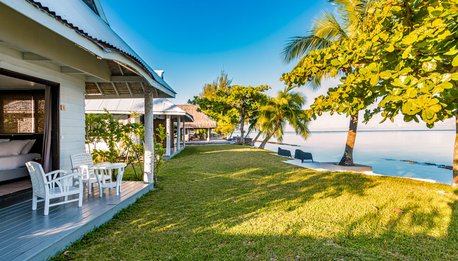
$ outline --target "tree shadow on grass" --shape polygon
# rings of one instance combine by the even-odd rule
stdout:
[[[214,259],[224,260],[257,259],[371,259],[453,259],[457,252],[458,225],[457,220],[458,206],[456,201],[445,207],[440,204],[447,204],[445,200],[435,202],[436,197],[414,194],[422,183],[390,178],[385,178],[395,183],[381,182],[381,178],[348,173],[315,172],[282,163],[283,159],[258,150],[236,146],[211,146],[205,147],[189,147],[179,156],[168,162],[159,181],[160,189],[149,194],[121,213],[111,222],[71,248],[68,256],[74,258],[92,258],[101,257],[119,259]],[[392,190],[391,184],[404,188],[401,192]]]

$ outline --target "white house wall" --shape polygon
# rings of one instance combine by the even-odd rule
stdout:
[[[60,86],[60,101],[61,109],[59,113],[60,117],[60,168],[70,170],[70,155],[72,154],[84,152],[85,127],[85,103],[84,99],[85,85],[84,78],[65,74],[53,69],[51,64],[40,65],[40,62],[34,63],[22,60],[22,53],[0,45],[0,67],[12,71],[27,75],[58,83]]]

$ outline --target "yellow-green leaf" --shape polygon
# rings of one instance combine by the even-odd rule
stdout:
[[[449,89],[453,87],[453,84],[449,82],[443,82],[436,87],[439,87],[443,89]]]
[[[391,77],[391,73],[388,71],[384,71],[380,73],[380,78],[384,79],[385,80],[390,78]]]
[[[370,84],[373,86],[375,86],[379,81],[379,76],[378,74],[374,74],[371,78],[370,80]]]
[[[455,81],[458,81],[458,72],[454,72],[456,73],[451,74],[451,79]]]
[[[333,59],[331,62],[332,65],[335,66],[339,66],[340,64],[340,63],[337,59]]]
[[[406,48],[402,54],[402,58],[404,59],[408,58],[410,53],[412,49],[412,46],[408,46],[410,47]]]
[[[453,66],[458,66],[458,55],[456,55],[453,60],[452,63]]]
[[[422,65],[423,70],[427,72],[433,71],[435,70],[437,66],[436,62],[430,61],[426,62],[425,61]]]
[[[410,34],[403,38],[402,43],[406,45],[410,45],[416,41],[417,40],[417,36],[413,33],[410,33]]]
[[[394,47],[395,46],[391,45],[388,47],[384,49],[388,52],[393,52],[394,51]]]

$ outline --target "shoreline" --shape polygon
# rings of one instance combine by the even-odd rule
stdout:
[[[455,130],[453,129],[439,129],[433,130],[435,129],[427,130],[419,130],[411,129],[409,130],[358,130],[358,132],[455,132]],[[318,130],[314,131],[310,131],[310,133],[337,133],[348,132],[348,130]],[[288,131],[284,133],[294,133],[294,131]]]

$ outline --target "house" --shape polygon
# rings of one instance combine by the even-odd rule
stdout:
[[[112,30],[100,4],[99,0],[0,0],[0,141],[7,143],[0,146],[0,176],[9,186],[11,181],[24,176],[24,162],[31,160],[39,160],[46,171],[58,169],[70,170],[70,155],[85,151],[85,99],[143,99],[145,106],[144,119],[145,131],[144,182],[128,182],[120,197],[94,198],[84,198],[83,209],[61,206],[55,207],[46,218],[31,211],[30,202],[21,202],[13,206],[0,209],[2,238],[0,245],[0,260],[46,259],[86,232],[108,220],[119,210],[153,188],[153,98],[175,98],[175,92],[158,73],[154,70]],[[9,157],[2,162],[1,157]]]
[[[166,158],[170,158],[176,155],[185,147],[184,134],[186,131],[186,125],[194,121],[192,116],[166,98],[156,98],[153,100],[154,130],[155,130],[161,125],[165,127],[167,136],[164,145]],[[136,121],[144,122],[144,99],[88,99],[86,102],[86,113],[93,114],[105,114],[107,111],[122,121],[138,122]]]
[[[194,118],[194,122],[187,122],[185,125],[186,130],[185,137],[186,141],[189,141],[193,139],[201,139],[198,134],[198,130],[204,130],[206,135],[207,142],[211,141],[211,131],[217,127],[217,123],[205,114],[199,111],[199,106],[191,104],[182,104],[177,106],[184,110]]]

